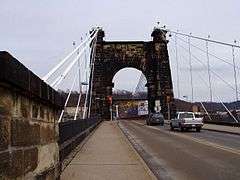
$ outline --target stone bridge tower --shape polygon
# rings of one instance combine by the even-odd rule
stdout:
[[[141,71],[147,79],[148,99],[149,112],[153,112],[157,109],[161,108],[161,111],[166,119],[169,114],[172,118],[175,114],[175,107],[173,103],[173,88],[167,47],[166,32],[157,28],[155,28],[152,33],[152,41],[145,42],[143,41],[104,41],[105,34],[103,30],[99,30],[97,39],[96,52],[93,77],[92,98],[92,105],[91,114],[100,114],[103,119],[110,119],[110,105],[107,98],[112,95],[112,89],[114,86],[112,80],[115,74],[120,70],[127,67],[135,68]]]

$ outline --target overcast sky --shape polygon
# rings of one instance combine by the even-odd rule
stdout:
[[[233,42],[234,39],[240,41],[240,13],[239,9],[240,5],[240,0],[227,0],[223,1],[215,0],[150,0],[146,1],[132,0],[90,0],[86,1],[82,0],[43,0],[39,1],[29,0],[1,0],[0,13],[0,50],[8,51],[34,72],[41,77],[44,75],[68,53],[72,50],[72,41],[74,40],[79,43],[80,37],[85,35],[91,27],[100,26],[105,30],[106,40],[151,40],[150,35],[153,28],[157,21],[171,29],[193,34],[205,37],[210,34],[213,39],[229,42]],[[184,94],[190,98],[189,71],[187,64],[188,53],[180,52],[180,86],[181,98]],[[132,90],[136,85],[136,81],[139,77],[138,73],[130,73],[125,70],[115,76],[116,88]],[[234,100],[234,92],[218,79],[212,76],[214,93],[219,96],[225,101],[229,101]],[[234,85],[232,68],[211,58],[211,64],[218,73],[225,78],[230,83]],[[203,83],[198,82],[196,74],[194,74],[195,100],[208,100],[208,91],[206,87]],[[174,46],[170,38],[169,49],[174,85],[174,93],[176,94],[176,63],[174,55]],[[211,52],[222,56],[231,62],[231,48],[223,48],[218,46],[210,45]],[[193,61],[193,66],[194,72],[202,73],[207,81],[206,70]],[[195,53],[204,61],[205,55],[197,52]],[[240,66],[238,49],[236,52],[237,64]],[[200,45],[204,48],[204,43],[194,42],[195,44]],[[126,77],[132,80],[126,81]]]

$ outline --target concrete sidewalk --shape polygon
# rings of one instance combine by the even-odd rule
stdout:
[[[115,122],[106,122],[106,121],[101,124],[83,147],[77,154],[71,162],[62,173],[61,178],[63,180],[77,180],[81,179],[86,180],[143,180],[154,179],[155,177],[151,175],[146,166],[141,160],[134,150],[133,150],[125,136],[121,131]]]

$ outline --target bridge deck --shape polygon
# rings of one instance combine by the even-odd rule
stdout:
[[[153,178],[148,172],[146,166],[141,162],[139,158],[129,144],[126,138],[122,133],[116,123],[108,122],[103,122],[100,126],[94,133],[83,147],[68,166],[64,171],[61,176],[62,180],[72,179],[70,180],[78,179],[82,179],[86,180],[91,179],[105,180],[110,179],[120,180],[124,179],[139,180],[145,180]]]

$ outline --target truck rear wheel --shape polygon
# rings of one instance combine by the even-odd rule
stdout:
[[[198,132],[202,131],[201,130],[201,127],[197,127],[196,130]]]

